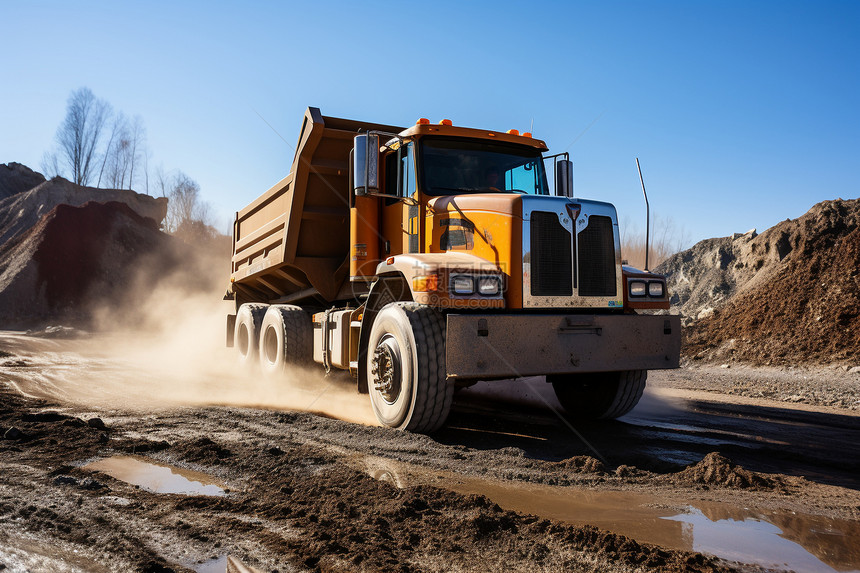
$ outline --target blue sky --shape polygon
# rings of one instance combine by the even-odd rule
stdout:
[[[757,227],[760,231],[784,219],[798,217],[819,200],[860,197],[860,1],[564,2],[527,5],[521,2],[241,2],[58,2],[0,0],[3,22],[0,38],[0,163],[19,161],[37,169],[63,117],[69,92],[84,85],[129,116],[140,115],[146,127],[151,166],[180,169],[198,181],[225,231],[234,213],[288,173],[304,108],[319,106],[324,114],[406,126],[420,117],[452,119],[455,125],[501,130],[530,128],[556,152],[571,151],[575,164],[575,183],[578,196],[614,202],[623,221],[644,227],[644,207],[634,159],[640,157],[653,214],[671,217],[692,242]]]

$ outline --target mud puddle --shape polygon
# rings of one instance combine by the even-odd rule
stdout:
[[[634,492],[612,491],[586,491],[568,488],[518,482],[514,483],[437,471],[383,458],[368,456],[360,461],[370,476],[402,488],[423,484],[437,486],[463,494],[479,494],[487,497],[504,509],[579,525],[590,525],[627,536],[639,541],[676,549],[706,553],[725,559],[804,573],[860,571],[860,523],[783,511],[765,512],[712,502],[688,502]]]
[[[194,570],[197,573],[223,573],[227,571],[228,563],[228,555],[224,555],[203,562],[190,565],[190,568]]]
[[[140,487],[154,493],[163,493],[193,495],[218,496],[226,495],[224,488],[208,475],[163,464],[157,463],[149,459],[133,456],[115,456],[98,460],[85,465],[81,469],[104,472],[114,478]]]

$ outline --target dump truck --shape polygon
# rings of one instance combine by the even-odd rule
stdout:
[[[266,376],[284,376],[290,369],[309,366],[350,372],[360,393],[368,393],[375,416],[386,427],[429,433],[444,425],[456,390],[476,382],[545,376],[569,416],[579,418],[616,418],[630,411],[641,398],[649,370],[679,367],[680,318],[648,311],[670,307],[665,277],[622,265],[617,213],[610,203],[574,197],[570,155],[548,153],[547,144],[527,133],[466,128],[445,120],[433,124],[424,117],[408,128],[324,116],[312,106],[306,110],[289,175],[235,215],[230,281],[225,298],[235,304],[227,317],[227,346],[236,348],[240,362]]]

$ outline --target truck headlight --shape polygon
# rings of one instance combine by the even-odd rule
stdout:
[[[657,281],[652,281],[648,283],[648,296],[656,298],[663,298],[664,294],[664,286],[663,282]]]
[[[453,277],[451,280],[451,291],[455,294],[473,294],[475,290],[474,280],[471,276],[459,275]]]
[[[478,291],[481,295],[490,296],[497,295],[501,289],[499,277],[480,277],[478,280]]]
[[[648,287],[645,281],[631,281],[629,284],[629,297],[645,297],[648,291]]]

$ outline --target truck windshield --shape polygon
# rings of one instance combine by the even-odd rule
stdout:
[[[541,154],[538,150],[510,144],[458,138],[425,137],[421,139],[419,169],[423,193],[434,196],[467,193],[502,192],[549,195]]]

